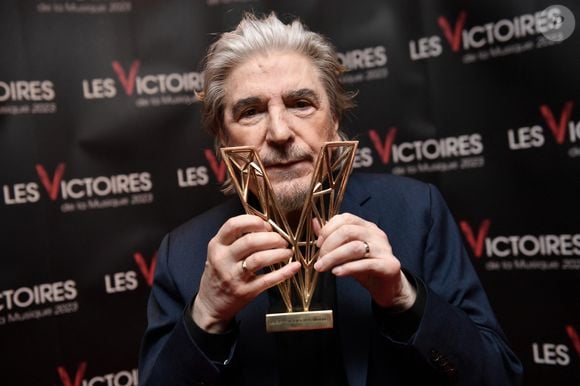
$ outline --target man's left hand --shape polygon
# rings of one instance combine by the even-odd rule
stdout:
[[[407,310],[414,304],[416,297],[416,291],[407,279],[402,271],[400,262],[393,254],[387,235],[373,223],[369,222],[349,213],[344,213],[333,217],[321,228],[318,222],[314,221],[314,230],[318,237],[317,245],[320,249],[319,258],[313,267],[320,272],[330,271],[338,277],[352,276],[369,291],[374,301],[381,307],[399,310]]]

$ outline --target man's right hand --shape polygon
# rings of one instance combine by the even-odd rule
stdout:
[[[277,263],[287,262],[292,255],[292,251],[282,236],[272,230],[271,225],[254,215],[241,215],[228,219],[208,244],[207,258],[198,293],[193,305],[192,318],[199,327],[210,333],[225,332],[235,315],[257,296],[267,289],[293,276],[300,268],[300,263],[294,262],[285,265],[280,269],[256,275],[259,270]]]

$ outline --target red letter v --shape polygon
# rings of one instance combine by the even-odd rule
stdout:
[[[133,92],[136,79],[138,71],[140,64],[140,60],[134,60],[131,65],[128,77],[121,65],[118,61],[113,61],[112,66],[127,95],[131,96]]]
[[[36,170],[41,182],[47,191],[51,200],[55,201],[58,196],[60,184],[66,167],[66,163],[59,163],[56,168],[54,174],[52,181],[50,179],[46,170],[42,164],[36,164]]]
[[[152,286],[156,266],[157,256],[157,252],[154,253],[149,266],[147,264],[143,256],[140,252],[136,252],[133,257],[140,270],[145,278],[148,285]]]
[[[219,164],[214,153],[211,149],[205,149],[204,152],[206,158],[209,163],[212,170],[217,179],[218,183],[222,183],[225,178],[226,167],[224,162],[222,160]]]
[[[442,30],[451,47],[453,52],[458,52],[460,47],[461,39],[461,32],[465,24],[467,16],[467,11],[461,11],[458,16],[458,17],[452,32],[451,26],[447,19],[441,15],[438,19],[438,24]]]
[[[475,236],[469,224],[465,221],[460,221],[460,227],[469,245],[472,249],[474,256],[478,258],[482,256],[485,237],[487,236],[491,222],[489,219],[484,219],[481,224],[478,231],[477,238]]]
[[[564,142],[566,125],[569,121],[572,113],[573,105],[574,105],[573,101],[569,101],[565,103],[565,104],[558,123],[557,125],[556,120],[551,110],[548,106],[544,104],[540,106],[540,111],[552,133],[554,135],[555,139],[558,144],[562,144]]]
[[[59,366],[57,369],[60,378],[64,386],[80,386],[86,370],[87,366],[87,362],[81,362],[76,372],[74,382],[74,384],[71,380],[69,375],[63,366]]]
[[[397,128],[391,126],[383,144],[381,141],[379,134],[373,129],[369,130],[369,136],[372,141],[374,146],[376,150],[379,154],[382,162],[385,165],[389,163],[391,154],[392,145],[395,139]]]
[[[580,354],[580,338],[578,334],[572,325],[567,325],[566,327],[566,331],[571,340],[576,351],[579,356]]]

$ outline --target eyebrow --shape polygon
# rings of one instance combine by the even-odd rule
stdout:
[[[301,89],[292,91],[285,95],[284,98],[285,100],[290,99],[295,99],[306,98],[311,99],[314,104],[318,106],[320,103],[320,99],[318,95],[314,90],[307,88],[303,88]]]
[[[234,117],[238,116],[241,111],[248,106],[256,105],[260,103],[262,100],[258,97],[247,97],[249,98],[244,98],[237,101],[232,107],[232,114]]]
[[[301,88],[303,89],[294,90],[289,92],[283,96],[283,100],[293,100],[303,98],[308,98],[312,100],[314,104],[318,106],[320,103],[320,99],[318,95],[314,90],[307,88]],[[255,96],[244,98],[237,101],[232,107],[232,115],[235,117],[239,115],[246,107],[258,105],[262,103],[262,99]]]

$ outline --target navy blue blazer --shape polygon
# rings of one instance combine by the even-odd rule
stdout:
[[[521,384],[522,366],[508,346],[464,247],[456,225],[439,192],[433,186],[406,178],[387,175],[371,175],[353,174],[350,180],[341,209],[375,223],[387,234],[395,255],[405,269],[426,285],[426,300],[424,312],[418,330],[408,341],[398,341],[384,332],[374,319],[369,293],[352,278],[337,278],[337,311],[336,320],[346,375],[350,386],[453,384],[469,386],[482,385],[496,386]],[[265,331],[265,315],[268,310],[268,296],[264,292],[237,315],[239,334],[228,359],[223,363],[211,362],[198,347],[185,326],[184,310],[196,294],[204,266],[209,241],[228,218],[243,213],[243,209],[235,197],[180,226],[165,237],[159,251],[155,278],[148,306],[148,325],[142,344],[139,369],[141,386],[214,385],[276,385],[278,381],[273,336]]]

